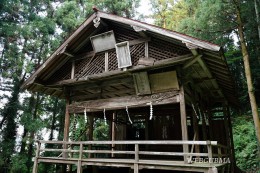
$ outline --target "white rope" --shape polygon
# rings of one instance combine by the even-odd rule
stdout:
[[[85,106],[84,112],[85,122],[87,122],[87,111]]]
[[[106,116],[105,110],[106,112],[105,107],[103,111],[104,117],[105,125],[107,125]]]
[[[128,117],[130,123],[133,124],[133,122],[132,122],[129,114],[128,107],[126,105],[126,110]]]
[[[152,120],[153,116],[153,107],[152,102],[148,103],[150,104],[150,116],[149,120]]]
[[[192,104],[192,107],[194,111],[197,118],[199,118],[199,117],[194,106],[194,104]]]

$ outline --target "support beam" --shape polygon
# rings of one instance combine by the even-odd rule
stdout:
[[[71,104],[69,107],[69,112],[72,113],[77,113],[84,112],[84,108],[86,108],[87,112],[103,111],[104,109],[109,110],[125,109],[126,105],[129,108],[145,106],[149,106],[149,103],[153,102],[153,105],[160,105],[174,103],[179,103],[179,92],[177,91],[168,91],[168,92],[152,94],[152,95],[139,96],[133,95],[129,96],[119,97],[104,99],[93,100],[76,103]]]
[[[181,83],[180,90],[180,110],[181,122],[182,136],[182,140],[187,141],[188,139],[187,122],[186,107],[185,102],[184,91],[184,87]],[[188,153],[189,151],[188,145],[183,145],[183,151],[184,153]],[[184,162],[187,163],[188,163],[188,157],[186,156],[184,156]]]
[[[202,55],[198,55],[196,56],[192,59],[186,63],[184,64],[182,68],[185,69],[191,66],[195,63],[199,61],[198,60],[202,57]]]

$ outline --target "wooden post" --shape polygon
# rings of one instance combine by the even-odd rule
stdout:
[[[79,154],[79,158],[77,166],[77,173],[82,173],[82,155],[83,149],[83,145],[81,142],[80,147]]]
[[[209,129],[209,133],[210,139],[212,142],[214,135],[213,137],[212,123],[212,115],[213,115],[211,111],[211,109],[209,109],[207,113],[209,114],[207,114],[208,116]]]
[[[70,120],[69,107],[68,109],[70,102],[68,98],[67,97],[66,104],[66,109],[65,118],[64,133],[64,137],[63,141],[67,142],[69,139],[69,132]],[[68,157],[68,153],[66,152],[64,152],[63,155],[64,158],[67,158]],[[66,144],[64,144],[63,147],[63,149],[68,149],[68,145]]]
[[[70,119],[69,108],[70,100],[68,96],[67,95],[66,102],[66,110],[65,115],[64,130],[64,136],[63,141],[66,142],[68,142],[69,138],[69,133]],[[62,167],[62,172],[66,172],[67,166],[65,163]],[[65,150],[63,153],[63,158],[68,158],[68,154]],[[64,142],[63,148],[64,149],[68,149],[68,145],[65,143]]]
[[[180,110],[181,122],[182,136],[182,140],[186,141],[188,140],[187,123],[186,109],[185,102],[184,92],[184,88],[183,83],[180,87]],[[186,145],[183,145],[183,151],[184,153],[188,153],[189,151],[188,145],[184,144]],[[186,155],[184,155],[184,163],[188,163],[188,156]]]
[[[192,116],[193,122],[192,120],[193,124],[194,134],[196,134],[195,140],[199,140],[199,129],[197,116],[194,111],[192,114]],[[195,145],[195,153],[200,153],[200,146],[199,145]],[[197,157],[199,157],[198,155]]]
[[[212,146],[210,141],[207,141],[207,147],[208,153],[208,157],[210,165],[212,164],[213,155]]]
[[[218,173],[218,169],[215,167],[211,167],[213,168],[209,168],[208,173]]]
[[[112,127],[112,133],[111,140],[112,142],[111,148],[112,152],[114,151],[115,145],[114,143],[113,145],[113,143],[115,140],[115,131],[116,129],[115,128],[116,114],[117,113],[113,112],[113,116]],[[111,155],[112,159],[114,157],[114,153],[113,153]]]
[[[38,141],[37,142],[37,149],[35,158],[33,168],[33,173],[37,173],[38,169],[38,158],[39,156],[41,143]]]
[[[139,173],[139,169],[138,165],[139,159],[139,145],[137,144],[135,144],[135,158],[134,169],[134,173]]]
[[[93,141],[93,133],[94,119],[94,115],[93,114],[90,116],[88,116],[89,122],[89,130],[88,139],[89,141]],[[92,145],[90,143],[88,146],[88,150],[91,150],[92,149]],[[90,154],[89,152],[88,157],[91,158],[92,156],[91,152]]]
[[[105,52],[105,72],[109,71],[109,62],[108,57],[109,59],[108,55],[108,52]]]

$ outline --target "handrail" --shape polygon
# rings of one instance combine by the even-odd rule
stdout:
[[[167,156],[181,157],[185,158],[186,156],[190,157],[187,163],[184,159],[185,164],[186,163],[192,164],[192,157],[208,158],[209,160],[215,158],[221,158],[228,155],[226,151],[226,146],[218,144],[217,141],[175,141],[171,140],[161,141],[157,140],[151,141],[76,141],[78,142],[72,141],[51,141],[37,140],[38,145],[37,149],[35,163],[39,158],[44,159],[44,158],[49,159],[50,157],[40,156],[44,152],[59,152],[63,153],[63,159],[74,159],[78,160],[79,164],[81,165],[82,160],[90,159],[90,154],[111,154],[112,157],[114,154],[121,155],[131,155],[135,158],[132,157],[134,165],[134,167],[139,163],[140,155],[153,156]],[[207,146],[207,152],[199,153],[195,153],[192,151],[185,152],[181,151],[182,152],[162,151],[148,151],[140,149],[140,145],[188,145],[194,146],[195,145],[200,145]],[[89,145],[130,145],[134,145],[134,149],[133,147],[132,150],[128,150],[124,151],[111,149],[112,150],[104,149],[106,150],[89,148],[88,149]],[[42,144],[56,144],[66,146],[74,146],[71,148],[62,148],[64,149],[58,148],[59,149],[51,148],[41,148]],[[79,153],[75,155],[74,154],[74,158],[67,158],[66,155],[68,153]],[[84,158],[84,153],[89,155],[89,157]],[[217,153],[214,153],[214,148],[217,148]],[[59,155],[58,157],[52,157],[55,159],[59,159]]]
[[[133,141],[135,140],[127,141],[89,141],[51,141],[37,140],[41,143],[56,144],[79,145],[82,144],[84,145],[95,144],[105,145],[106,144],[110,145],[113,144],[133,144],[146,145],[144,144],[151,145],[210,145],[215,146],[220,145],[216,142],[218,141],[181,141],[172,140],[156,141]]]

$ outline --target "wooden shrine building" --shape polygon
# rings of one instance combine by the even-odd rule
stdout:
[[[122,168],[135,173],[149,171],[153,172],[166,170],[170,171],[215,173],[220,172],[234,172],[235,163],[229,107],[234,106],[238,103],[232,78],[220,46],[179,33],[130,19],[99,11],[95,11],[31,76],[25,82],[22,87],[33,92],[39,92],[67,100],[65,119],[64,141],[39,141],[34,164],[33,173],[37,173],[38,164],[44,164],[49,163],[70,165],[71,169],[80,173],[90,167],[96,173],[102,168]],[[90,124],[89,131],[89,141],[74,141],[69,139],[71,118],[74,114],[87,115]],[[94,119],[105,119],[110,130],[110,139],[106,141],[93,141],[93,123]],[[44,157],[46,152],[58,153],[56,157]],[[53,144],[54,148],[46,148],[46,144]]]

